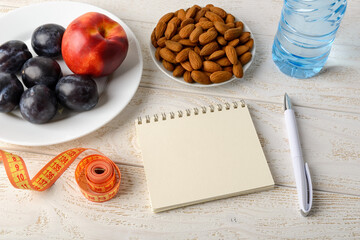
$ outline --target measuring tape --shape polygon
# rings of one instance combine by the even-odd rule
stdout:
[[[63,152],[55,157],[49,162],[37,173],[33,179],[30,179],[26,166],[22,158],[14,154],[0,150],[0,162],[3,161],[7,175],[11,183],[15,188],[39,191],[43,191],[51,187],[62,174],[80,154],[87,150],[93,150],[95,149],[81,148],[75,148]],[[79,186],[82,193],[88,200],[95,202],[103,202],[109,200],[115,196],[118,191],[120,186],[121,174],[119,168],[110,159],[103,155],[97,154],[84,157],[77,166],[75,172],[75,177],[76,181]]]

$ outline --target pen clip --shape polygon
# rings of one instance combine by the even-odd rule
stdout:
[[[313,192],[312,183],[310,172],[309,168],[307,163],[305,163],[304,169],[305,173],[306,185],[306,205],[302,207],[304,207],[305,208],[300,210],[300,211],[303,216],[307,216],[309,213],[312,207]]]

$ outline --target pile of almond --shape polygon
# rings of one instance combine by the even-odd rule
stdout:
[[[251,60],[252,56],[250,51],[253,47],[254,41],[251,37],[249,32],[243,32],[244,24],[240,21],[235,21],[235,17],[222,9],[211,4],[209,4],[202,8],[197,4],[186,10],[183,9],[165,14],[159,21],[152,33],[151,38],[152,45],[156,48],[155,56],[158,61],[162,61],[164,68],[173,72],[173,76],[178,77],[183,77],[185,82],[192,83],[208,84],[225,82],[233,77],[243,78],[243,66]]]

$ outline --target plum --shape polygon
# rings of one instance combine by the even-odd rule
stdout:
[[[51,89],[54,90],[57,82],[62,75],[61,69],[59,64],[54,60],[50,58],[38,56],[30,59],[26,61],[22,68],[21,73],[22,79],[25,86],[29,88],[35,85],[39,84],[43,84],[47,86]]]
[[[40,124],[45,123],[49,121],[56,115],[57,109],[57,102],[55,92],[50,89],[46,86],[41,84],[42,85],[36,85],[28,89],[23,93],[21,97],[19,107],[20,105],[20,112],[24,119],[32,123]]]
[[[13,110],[19,103],[21,96],[24,91],[23,85],[21,83],[18,79],[15,74],[12,74],[0,72],[0,112],[9,112]]]
[[[65,31],[65,28],[57,24],[44,24],[35,29],[35,30],[32,35],[31,42],[31,44],[35,52],[40,56],[44,56],[53,58],[61,56],[61,48],[62,38]]]
[[[32,57],[32,55],[24,42],[16,40],[13,40],[6,42],[0,46],[0,72],[13,73],[17,73],[21,68],[26,61]]]
[[[56,95],[59,102],[64,106],[72,110],[79,111],[86,111],[91,109],[95,107],[99,99],[96,82],[89,76],[85,75],[80,75],[72,74],[74,75],[69,75],[61,78],[58,82],[56,86]]]

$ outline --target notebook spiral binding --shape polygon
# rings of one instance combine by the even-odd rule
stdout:
[[[228,103],[228,102],[223,104],[209,105],[209,107],[203,106],[199,108],[195,107],[194,109],[193,107],[193,114],[195,115],[199,115],[200,113],[205,114],[206,114],[209,108],[209,112],[214,112],[215,110],[220,111],[224,109],[226,110],[230,110],[231,108],[236,109],[240,106],[240,107],[244,108],[246,105],[244,100],[240,100],[240,104],[237,102]],[[180,110],[176,112],[178,113],[171,112],[169,113],[170,119],[174,119],[176,117],[181,118],[185,116],[191,116],[192,110],[190,109],[186,109],[185,112],[184,112]],[[161,113],[161,116],[157,115],[159,114],[154,114],[152,119],[153,119],[154,122],[158,122],[160,120],[167,120],[168,115],[165,113]],[[148,115],[146,115],[144,121],[145,119],[144,123],[150,123],[151,121],[151,117]],[[143,121],[142,117],[138,117],[137,122],[139,125],[143,123]]]

